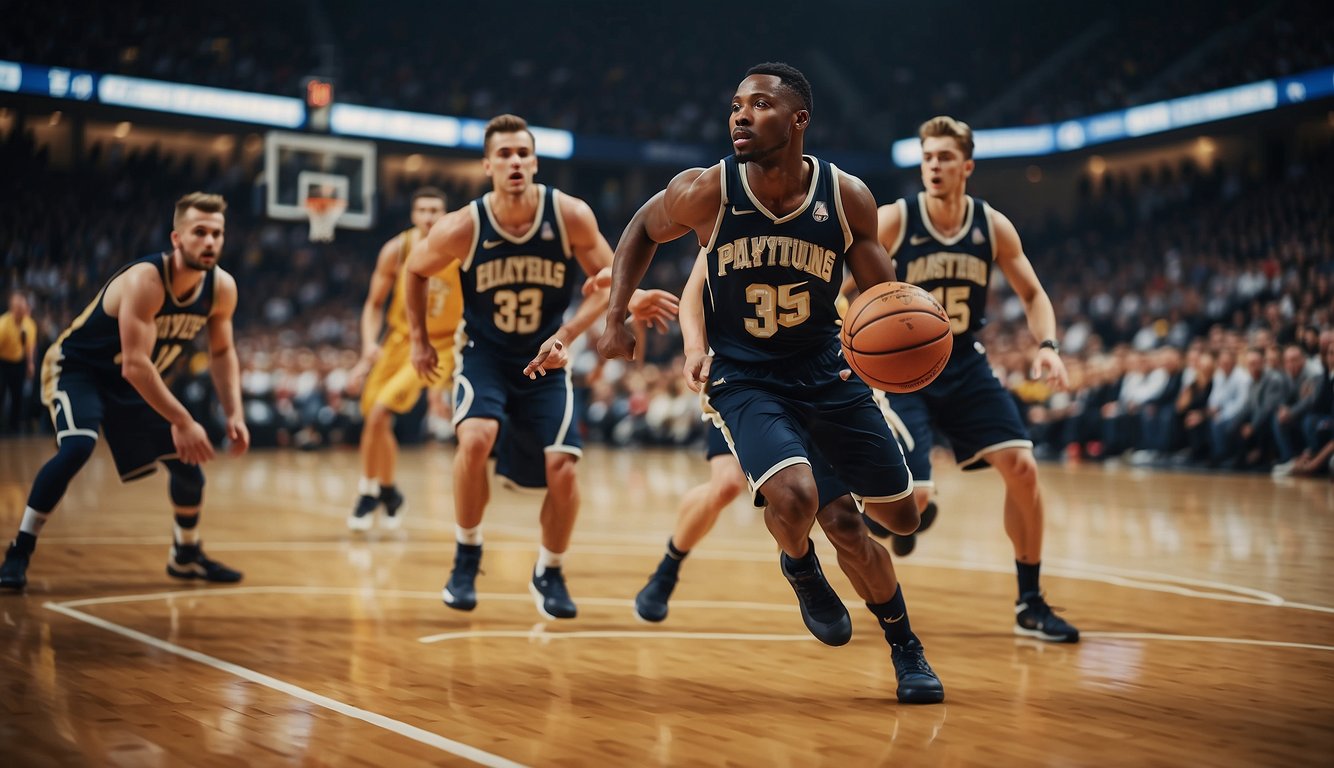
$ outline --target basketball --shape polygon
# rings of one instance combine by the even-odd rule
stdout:
[[[891,393],[906,393],[921,389],[935,379],[946,365],[952,351],[953,337],[949,316],[932,295],[916,285],[899,282],[887,282],[875,286],[864,292],[852,303],[845,314],[840,337],[849,367],[869,386]]]

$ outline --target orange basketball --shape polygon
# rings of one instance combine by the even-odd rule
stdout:
[[[841,340],[849,367],[869,386],[893,393],[907,393],[923,388],[936,378],[946,365],[952,350],[953,336],[948,315],[932,295],[916,285],[899,282],[887,282],[875,286],[864,292],[852,303],[845,314],[841,332]]]

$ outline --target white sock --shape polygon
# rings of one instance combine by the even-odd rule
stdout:
[[[473,545],[482,545],[483,542],[482,529],[481,525],[470,528],[464,528],[456,524],[456,542],[460,544]]]
[[[200,540],[199,527],[183,528],[177,523],[174,527],[174,539],[177,544],[182,545],[197,545]]]
[[[380,493],[380,485],[377,479],[366,477],[361,477],[358,483],[358,493],[363,496],[378,497]]]
[[[558,568],[562,566],[563,557],[564,553],[556,553],[549,550],[543,546],[539,546],[539,559],[535,571],[536,575],[540,577],[544,574],[547,568]]]
[[[43,513],[26,506],[20,527],[20,531],[31,535],[35,537],[39,535],[42,529],[48,520],[50,513]]]

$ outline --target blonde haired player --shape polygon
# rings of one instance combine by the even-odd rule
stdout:
[[[398,447],[393,431],[394,417],[413,409],[427,383],[413,370],[404,296],[405,261],[415,245],[424,240],[432,225],[445,214],[446,194],[433,187],[423,187],[413,194],[411,206],[411,227],[392,238],[381,248],[363,308],[361,322],[362,356],[352,376],[353,388],[361,384],[361,407],[363,422],[360,444],[362,475],[358,484],[358,499],[347,523],[352,531],[367,531],[374,525],[376,508],[385,505],[384,527],[391,530],[399,528],[405,499],[394,483]],[[438,353],[437,374],[431,395],[449,386],[453,370],[453,337],[463,312],[457,262],[446,267],[428,280],[426,322],[429,341]]]

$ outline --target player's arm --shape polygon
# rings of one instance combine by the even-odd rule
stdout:
[[[710,228],[716,220],[721,202],[721,182],[719,166],[714,166],[707,169],[693,168],[678,174],[663,191],[650,198],[631,219],[621,237],[615,252],[608,316],[614,318],[625,317],[632,293],[642,280],[658,244],[677,239],[693,229],[699,231]],[[609,323],[597,348],[604,357],[634,359],[634,336],[624,323]]]
[[[561,194],[556,197],[572,253],[587,275],[595,277],[611,264],[613,254],[609,245],[598,228],[596,218],[591,209],[583,200],[567,195]],[[545,376],[547,371],[562,368],[568,363],[568,346],[606,311],[609,291],[599,288],[587,293],[573,315],[556,330],[554,334],[543,342],[535,356],[523,369],[523,374],[531,378],[541,375]]]
[[[233,455],[239,455],[248,449],[250,437],[244,418],[240,381],[239,363],[234,343],[233,319],[238,299],[237,283],[233,277],[221,268],[216,268],[214,302],[207,327],[210,359],[210,371],[217,395],[225,416],[227,434]]]
[[[36,340],[37,329],[34,321],[31,316],[24,318],[21,328],[24,333],[24,341],[26,361],[26,376],[33,377],[35,370],[35,362]]]
[[[840,191],[845,219],[851,234],[851,243],[846,252],[845,260],[858,288],[864,291],[875,285],[895,280],[893,264],[881,243],[878,234],[877,210],[874,198],[864,183],[856,177],[839,172]]]
[[[896,255],[903,242],[906,213],[906,201],[901,199],[891,204],[881,206],[877,212],[877,220],[878,238],[891,260],[891,268],[897,276],[897,268]]]
[[[433,225],[427,237],[415,245],[404,266],[407,271],[404,277],[405,307],[412,349],[411,358],[413,367],[423,380],[433,384],[438,378],[438,353],[430,342],[426,325],[428,281],[434,275],[455,261],[463,260],[476,235],[476,228],[472,216],[473,207],[469,206],[446,215]]]
[[[398,276],[399,264],[398,254],[401,246],[401,235],[393,237],[383,245],[378,255],[362,310],[360,323],[361,339],[361,356],[353,372],[354,380],[364,377],[380,354],[381,349],[379,341],[384,322],[384,305]]]
[[[1023,250],[1019,235],[1012,222],[1000,212],[990,209],[992,229],[995,240],[995,260],[1022,303],[1030,331],[1038,342],[1050,340],[1056,342],[1057,326],[1053,306]],[[1046,376],[1053,387],[1059,391],[1067,387],[1067,372],[1058,352],[1050,347],[1040,347],[1034,360],[1033,373],[1034,378]]]
[[[707,253],[701,248],[681,297],[679,321],[682,334],[685,359],[683,373],[690,390],[697,392],[708,381],[711,359],[708,353],[708,345],[704,314],[704,290],[706,286]]]
[[[173,440],[181,460],[189,464],[196,464],[213,458],[213,449],[202,426],[195,422],[189,412],[171,392],[161,377],[151,357],[157,336],[155,316],[165,300],[165,289],[158,271],[147,265],[141,265],[128,270],[119,279],[118,326],[122,352],[122,376],[158,414],[170,423]]]

